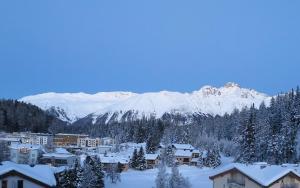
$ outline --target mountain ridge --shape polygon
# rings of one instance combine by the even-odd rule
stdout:
[[[230,113],[235,109],[241,109],[246,106],[248,107],[254,103],[257,108],[263,101],[268,103],[270,99],[270,96],[256,91],[252,89],[241,88],[237,83],[229,82],[220,88],[207,85],[204,86],[198,90],[191,92],[185,92],[165,91],[140,93],[126,92],[121,91],[117,92],[100,92],[93,94],[81,93],[55,93],[53,92],[24,97],[19,100],[36,105],[45,110],[54,110],[59,111],[58,116],[63,120],[71,122],[74,122],[89,115],[96,118],[105,114],[119,114],[119,119],[127,112],[135,112],[137,118],[141,118],[143,116],[154,116],[158,118],[162,117],[166,113],[173,113],[188,114],[199,113],[215,115],[223,115],[226,113]]]

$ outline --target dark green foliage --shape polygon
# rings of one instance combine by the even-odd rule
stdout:
[[[39,108],[33,105],[13,100],[0,100],[0,131],[11,132],[29,131],[34,132],[48,132],[49,127],[53,127],[57,126],[64,127],[65,123],[51,115],[48,114]]]

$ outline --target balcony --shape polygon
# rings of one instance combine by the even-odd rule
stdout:
[[[233,179],[228,179],[227,182],[229,188],[245,188],[245,183],[242,183],[237,181]]]

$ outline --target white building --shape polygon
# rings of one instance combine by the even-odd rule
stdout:
[[[38,158],[41,154],[42,153],[42,149],[40,145],[22,144],[13,144],[9,147],[10,149],[10,160],[16,163],[21,164],[37,164],[38,160]]]
[[[3,188],[52,188],[56,186],[56,180],[54,174],[54,170],[47,165],[37,165],[33,166],[18,164],[11,162],[3,162],[0,166],[0,187]]]
[[[80,147],[84,148],[87,147],[96,147],[100,145],[101,143],[101,142],[100,138],[92,138],[86,137],[84,138],[78,138],[77,144],[79,148]]]
[[[25,132],[27,133],[22,133],[21,136],[21,142],[26,144],[41,145],[47,145],[51,143],[52,141],[52,136],[50,134],[40,133],[32,133],[28,132],[30,133]]]

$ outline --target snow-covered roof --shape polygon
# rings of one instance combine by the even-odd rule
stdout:
[[[42,149],[41,145],[26,144],[12,143],[10,146],[11,149],[21,149],[25,148],[33,150],[37,150]]]
[[[109,163],[109,164],[113,163],[117,163],[120,162],[122,164],[128,164],[129,162],[129,160],[128,159],[116,156],[112,156],[104,157],[105,156],[101,157],[100,158],[101,163],[105,164]]]
[[[156,160],[158,158],[158,154],[145,154],[145,159],[148,160]]]
[[[65,149],[65,148],[55,148],[55,153],[64,154],[72,154]]]
[[[65,158],[74,157],[76,156],[72,154],[65,149],[63,148],[55,148],[55,152],[51,153],[49,153],[43,154],[43,157],[52,158],[52,157],[57,158]]]
[[[56,180],[54,174],[55,170],[49,166],[47,165],[36,165],[32,167],[28,165],[21,164],[17,164],[12,162],[6,161],[7,162],[2,162],[2,165],[0,165],[0,175],[3,175],[9,172],[14,171],[15,171],[29,177],[34,179],[47,185],[52,186],[56,186]]]
[[[216,177],[220,174],[226,173],[228,171],[233,170],[237,170],[252,179],[257,183],[263,186],[268,186],[276,181],[281,178],[290,173],[292,173],[298,177],[300,178],[300,174],[297,172],[300,172],[300,169],[298,165],[291,165],[293,164],[285,165],[273,165],[257,164],[249,165],[237,163],[233,163],[221,169],[210,177],[210,179],[214,179]]]
[[[192,157],[192,152],[189,150],[176,150],[174,155],[177,157]]]
[[[195,149],[192,145],[188,144],[173,144],[171,145],[177,149],[184,150],[194,150]]]

